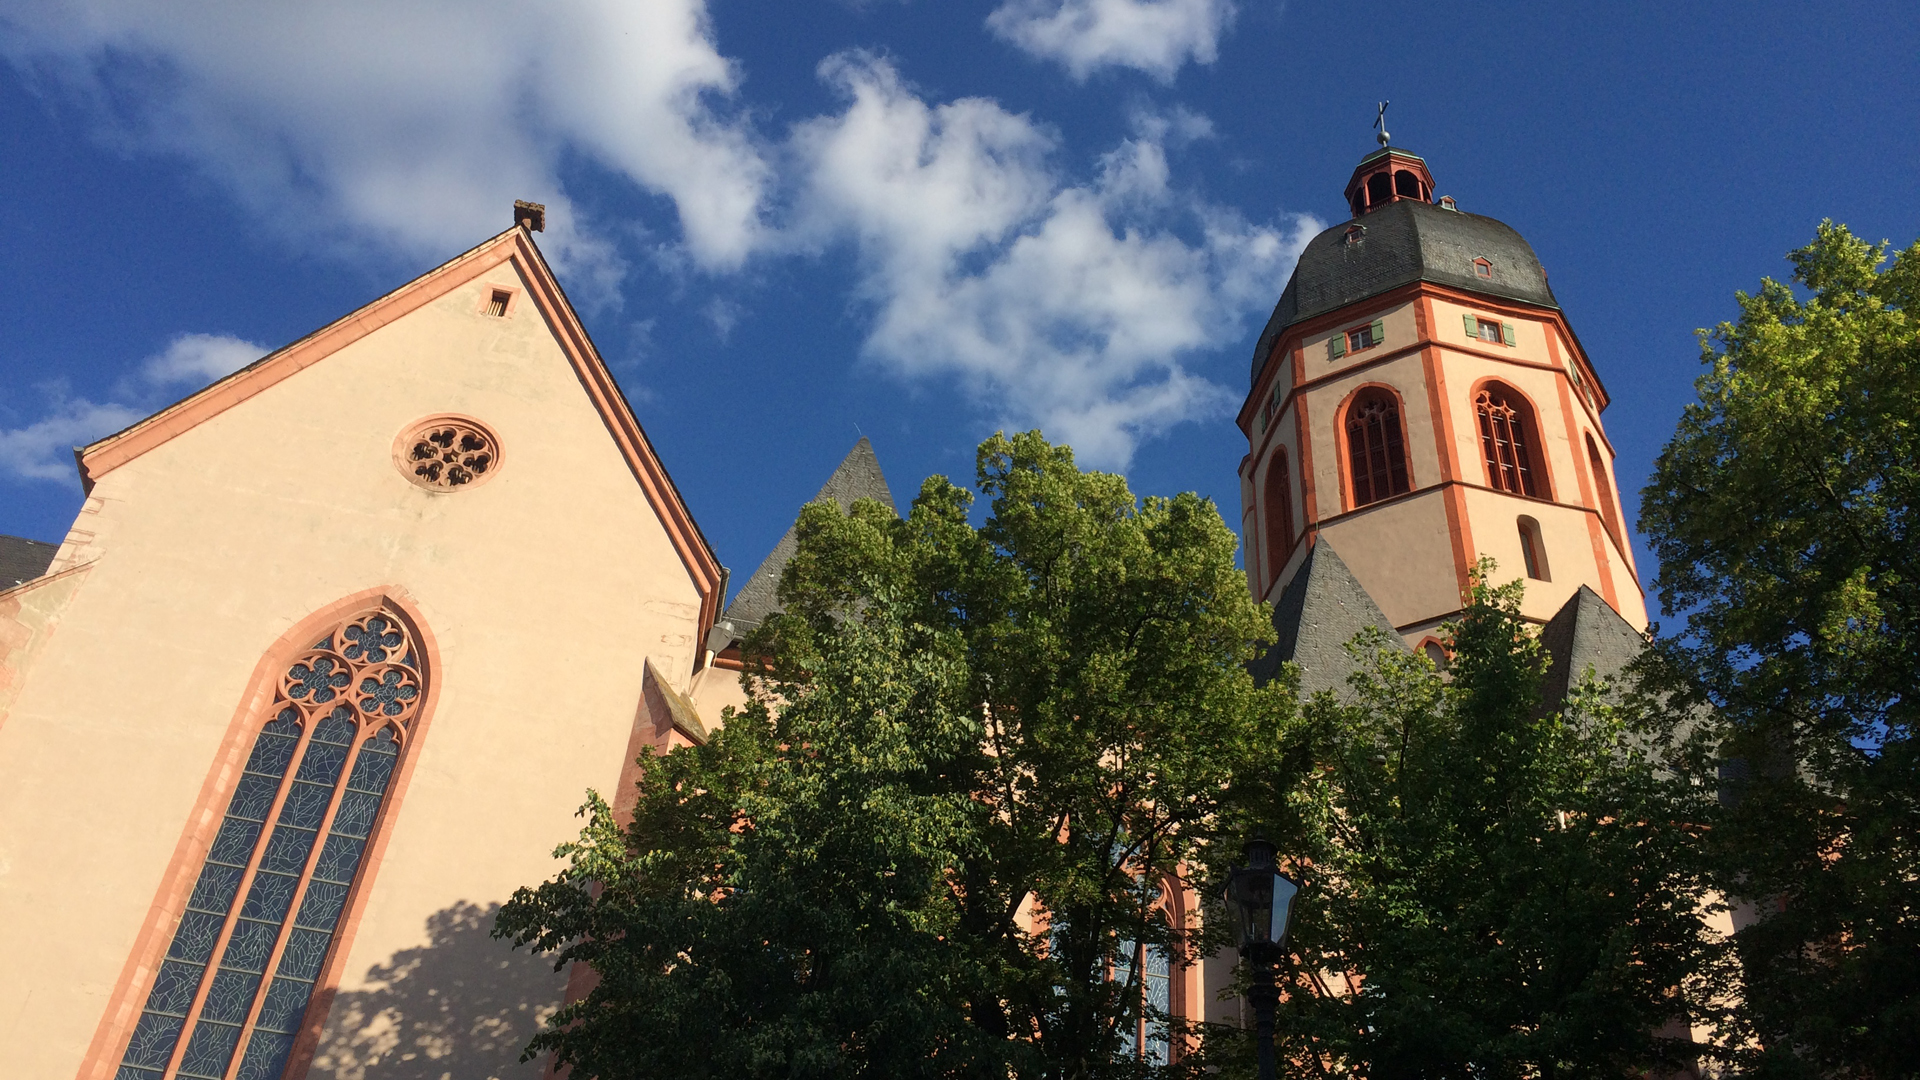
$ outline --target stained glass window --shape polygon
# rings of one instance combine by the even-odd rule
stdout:
[[[1369,389],[1362,392],[1348,410],[1346,428],[1353,506],[1357,508],[1408,491],[1410,484],[1397,400],[1385,390]]]
[[[336,931],[425,690],[425,671],[402,619],[376,608],[342,621],[312,646],[276,669],[276,692],[179,922],[122,1059],[116,1080],[267,1080],[281,1076]]]
[[[1524,400],[1516,392],[1498,384],[1490,384],[1476,396],[1475,407],[1490,484],[1498,490],[1540,498],[1542,492],[1533,456],[1534,441],[1530,412]]]

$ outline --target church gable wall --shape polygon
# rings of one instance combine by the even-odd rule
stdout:
[[[588,785],[608,791],[620,774],[647,660],[684,682],[692,668],[701,598],[658,517],[512,263],[506,262],[103,474],[91,493],[87,577],[23,681],[0,736],[0,1004],[16,1069],[37,1076],[109,1075],[146,987],[129,956],[172,933],[162,882],[195,872],[230,788],[207,792],[265,652],[302,620],[352,594],[385,588],[405,597],[438,647],[436,719],[416,750],[404,802],[385,828],[384,861],[364,881],[339,989],[351,996],[375,966],[431,944],[427,924],[483,909],[553,872],[552,845],[578,831],[573,813]],[[395,467],[395,439],[416,420],[446,414],[475,418],[499,438],[499,467],[479,483],[444,494],[418,488]],[[524,1022],[557,1001],[561,986],[543,964],[519,965],[521,984],[497,986],[489,1001],[510,1003]],[[485,977],[512,954],[471,932],[472,970]],[[518,1048],[509,1037],[484,1068],[513,1076]],[[351,1047],[356,1033],[332,1021],[321,1047]],[[514,293],[505,317],[486,313],[494,286]]]

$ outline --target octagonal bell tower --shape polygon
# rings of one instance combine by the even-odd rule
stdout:
[[[1498,561],[1498,580],[1527,579],[1524,613],[1543,624],[1589,591],[1638,631],[1648,624],[1643,593],[1623,526],[1610,445],[1600,419],[1609,397],[1548,284],[1546,275],[1528,242],[1501,221],[1465,212],[1449,196],[1435,200],[1433,179],[1423,158],[1388,145],[1361,159],[1344,191],[1352,219],[1318,234],[1306,247],[1253,353],[1250,393],[1236,420],[1250,445],[1240,467],[1246,568],[1252,593],[1298,621],[1307,578],[1338,577],[1367,609],[1360,621],[1390,624],[1410,646],[1423,646],[1460,607],[1470,568],[1483,553]]]

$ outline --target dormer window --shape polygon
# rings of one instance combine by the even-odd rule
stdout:
[[[1490,280],[1492,276],[1492,265],[1489,259],[1482,257],[1473,260],[1474,271],[1476,276],[1484,280]]]
[[[1442,196],[1438,201],[1439,207],[1443,209],[1458,212],[1458,208],[1456,200],[1451,196]]]
[[[1365,233],[1365,227],[1356,223],[1348,227],[1344,235],[1346,243],[1350,245],[1355,244],[1364,239]]]

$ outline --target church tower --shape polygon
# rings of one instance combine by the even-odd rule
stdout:
[[[1438,198],[1425,160],[1387,145],[1361,160],[1344,190],[1352,219],[1318,234],[1306,247],[1255,349],[1249,395],[1237,418],[1250,448],[1240,467],[1246,568],[1252,592],[1298,622],[1303,593],[1346,589],[1366,611],[1346,619],[1392,626],[1410,647],[1423,647],[1461,606],[1470,568],[1482,554],[1498,561],[1497,581],[1525,578],[1524,614],[1545,624],[1563,609],[1601,599],[1637,631],[1647,626],[1644,596],[1626,537],[1612,465],[1613,452],[1600,420],[1609,398],[1526,240],[1499,220],[1462,211],[1451,197]],[[1288,637],[1308,627],[1281,626],[1285,651]]]

